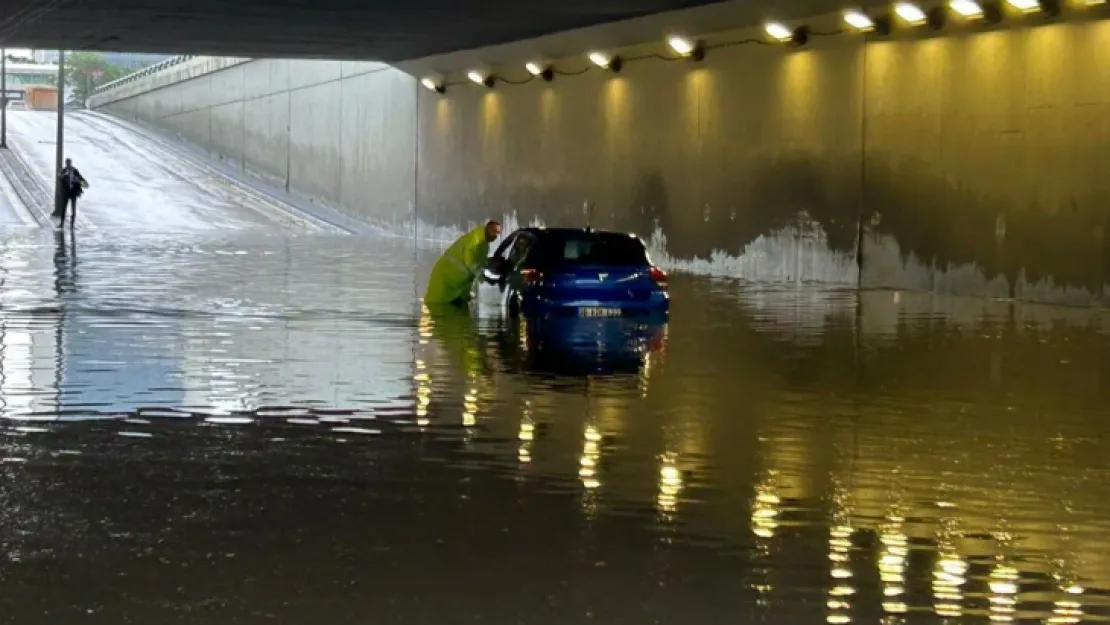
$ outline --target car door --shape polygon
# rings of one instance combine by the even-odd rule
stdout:
[[[508,305],[513,298],[517,297],[522,283],[520,275],[521,266],[524,262],[536,239],[534,235],[528,232],[521,232],[516,238],[506,253],[504,265],[504,277],[500,283],[503,290],[503,304]]]
[[[527,232],[522,232],[516,239],[508,253],[507,258],[510,271],[514,273],[518,271],[535,241],[535,237],[531,234]]]
[[[523,231],[517,230],[506,237],[502,243],[497,248],[487,264],[487,277],[492,281],[496,282],[503,291],[510,272],[511,268],[508,262],[508,255],[515,243]]]

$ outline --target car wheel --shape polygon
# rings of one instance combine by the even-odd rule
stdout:
[[[520,313],[520,305],[519,301],[518,296],[514,295],[509,298],[508,307],[508,314],[514,318],[519,317]]]

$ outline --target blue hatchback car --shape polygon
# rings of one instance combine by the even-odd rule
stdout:
[[[638,237],[625,233],[584,229],[548,228],[524,228],[512,232],[498,248],[489,262],[486,278],[501,287],[504,306],[509,314],[528,317],[562,315],[585,317],[612,317],[667,314],[670,308],[666,273],[652,264],[645,246]]]

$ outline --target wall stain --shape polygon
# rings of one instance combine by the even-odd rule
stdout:
[[[866,210],[876,218],[865,220],[868,235],[890,237],[897,241],[902,262],[908,264],[911,255],[919,262],[940,273],[951,267],[963,265],[976,267],[988,280],[997,277],[1005,278],[1011,296],[1021,297],[1019,284],[1033,290],[1060,289],[1059,298],[1040,292],[1035,298],[1063,299],[1074,304],[1077,290],[1087,293],[1093,304],[1102,298],[1110,267],[1110,255],[1099,233],[1110,218],[1110,204],[1090,200],[1081,202],[1073,198],[1068,210],[1054,211],[1033,201],[1017,203],[964,186],[952,185],[931,172],[930,164],[922,159],[905,159],[897,166],[889,155],[877,154],[867,160]]]

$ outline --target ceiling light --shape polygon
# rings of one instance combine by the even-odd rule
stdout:
[[[470,70],[467,75],[468,79],[477,84],[492,88],[494,81],[492,75],[486,74],[477,70]]]
[[[869,33],[873,32],[879,35],[884,36],[889,35],[891,30],[891,24],[889,16],[883,16],[872,18],[862,11],[853,9],[847,11],[843,14],[843,18],[846,23],[853,28],[861,32]]]
[[[983,16],[983,9],[978,3],[973,0],[951,0],[949,6],[953,11],[966,18],[978,18]]]
[[[764,27],[767,34],[776,40],[782,42],[800,46],[806,44],[808,40],[809,32],[807,27],[801,26],[792,30],[780,23],[774,22],[768,22]]]
[[[668,38],[668,43],[669,47],[682,57],[688,58],[694,61],[701,61],[704,57],[704,47],[697,40],[675,35]]]
[[[844,13],[844,21],[855,29],[862,31],[869,31],[873,30],[875,26],[874,21],[865,14],[857,10],[849,10]]]
[[[542,78],[546,81],[551,81],[554,75],[554,71],[548,63],[528,62],[526,66],[527,71],[533,76]]]
[[[671,36],[668,40],[668,45],[677,53],[683,56],[686,56],[692,53],[696,47],[695,43],[689,39],[679,36]]]
[[[430,77],[426,77],[421,80],[421,84],[428,89],[436,92],[441,94],[445,92],[445,86],[441,83],[434,79]]]
[[[917,5],[907,2],[896,4],[895,9],[896,14],[902,19],[912,25],[918,25],[926,22],[926,15]]]
[[[1021,12],[1030,13],[1040,10],[1049,15],[1057,15],[1059,12],[1059,4],[1054,0],[1006,0],[1010,5]]]
[[[596,65],[602,68],[611,70],[615,72],[620,71],[621,63],[620,58],[600,51],[596,51],[589,54],[589,59]]]
[[[589,59],[596,65],[603,68],[607,68],[610,64],[612,60],[610,56],[602,52],[593,52],[589,54]]]
[[[786,41],[791,39],[793,35],[792,31],[783,24],[775,22],[770,22],[765,25],[765,32],[773,38],[780,41]]]

